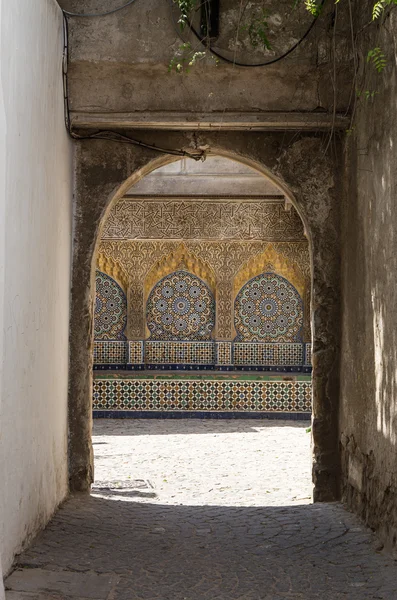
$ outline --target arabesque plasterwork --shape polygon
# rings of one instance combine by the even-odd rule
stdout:
[[[285,200],[244,200],[207,198],[198,200],[187,199],[121,198],[112,208],[103,229],[102,239],[123,240],[249,240],[286,241],[301,241],[305,239],[303,225],[294,207],[285,210]]]
[[[217,339],[232,339],[235,335],[233,320],[233,303],[238,286],[243,284],[253,275],[266,271],[273,271],[293,280],[305,303],[304,338],[310,341],[310,261],[307,241],[270,243],[266,241],[200,241],[186,240],[182,243],[178,241],[152,240],[143,241],[121,240],[102,240],[99,247],[98,260],[100,264],[116,264],[128,277],[128,300],[129,308],[127,334],[130,339],[141,339],[147,336],[144,314],[145,299],[147,292],[161,276],[171,271],[166,257],[171,257],[175,268],[184,264],[194,272],[215,287],[216,305],[216,328],[215,335]]]

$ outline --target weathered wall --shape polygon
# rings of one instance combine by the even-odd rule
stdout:
[[[187,76],[168,72],[168,64],[182,42],[171,16],[172,1],[137,0],[123,11],[104,17],[88,19],[70,17],[70,66],[69,71],[71,110],[87,113],[169,112],[206,113],[229,111],[247,112],[274,111],[332,111],[335,86],[338,110],[344,111],[349,103],[351,78],[350,65],[350,33],[347,3],[341,3],[338,8],[339,14],[337,68],[334,73],[332,54],[333,41],[334,3],[327,3],[324,12],[315,27],[299,48],[283,60],[261,68],[238,67],[221,61],[217,67],[211,59],[195,65]],[[236,27],[242,7],[240,0],[223,0],[221,4],[221,23],[218,47],[223,48],[230,59],[257,62],[273,58],[294,44],[303,35],[312,19],[305,10],[303,2],[297,3],[299,16],[295,17],[291,0],[274,0],[267,4],[270,25],[269,34],[274,50],[268,52],[252,51],[242,25]],[[65,9],[79,12],[98,13],[120,6],[120,0],[61,0],[60,4]],[[186,31],[183,38],[191,40],[194,48],[204,50]],[[329,82],[336,76],[337,81],[334,87]],[[241,22],[245,23],[245,14]]]
[[[340,271],[339,254],[340,201],[341,191],[338,174],[342,171],[332,157],[325,152],[321,137],[313,135],[258,134],[248,133],[180,134],[171,132],[157,135],[158,144],[172,148],[208,147],[213,153],[240,161],[275,179],[282,193],[292,198],[307,228],[312,255],[313,391],[313,435],[315,500],[337,499],[339,491],[339,467],[337,422],[339,385],[339,307],[340,303],[339,280]],[[72,490],[86,490],[92,479],[91,416],[92,364],[92,338],[95,255],[106,213],[112,202],[122,197],[133,184],[151,171],[175,159],[156,151],[125,144],[98,140],[87,140],[78,143],[76,159],[76,213],[72,284],[70,356],[70,479]]]
[[[388,58],[388,65],[381,75],[367,65],[365,78],[361,72],[359,81],[362,88],[377,91],[373,100],[362,101],[358,104],[353,134],[350,138],[347,154],[348,164],[348,186],[343,214],[344,225],[343,242],[343,303],[341,381],[341,413],[340,422],[343,457],[343,495],[348,504],[365,519],[370,526],[378,530],[388,544],[397,546],[397,290],[396,282],[397,264],[397,123],[395,119],[397,86],[396,61],[397,10],[393,9],[382,26],[374,25],[367,29],[365,37],[359,39],[363,67],[366,53],[375,46],[380,46]]]
[[[0,346],[3,350],[1,359],[0,428],[0,551],[4,574],[10,568],[14,553],[45,524],[67,491],[67,388],[69,295],[71,240],[71,152],[64,126],[61,68],[62,54],[62,20],[59,8],[53,0],[11,2],[3,0],[1,4],[1,82],[2,87],[0,177]]]

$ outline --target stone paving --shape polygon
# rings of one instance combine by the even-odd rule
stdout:
[[[17,568],[7,581],[7,600],[59,600],[64,599],[125,600],[338,600],[397,599],[397,563],[383,551],[372,534],[339,504],[310,505],[310,437],[305,430],[308,424],[288,421],[220,420],[145,420],[103,420],[95,422],[93,439],[96,459],[96,479],[92,495],[78,495],[68,500],[29,550],[19,557]]]

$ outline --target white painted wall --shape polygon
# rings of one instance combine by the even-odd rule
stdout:
[[[48,520],[67,491],[67,393],[69,294],[70,287],[72,174],[71,147],[64,126],[61,68],[62,54],[62,13],[54,0],[0,0],[1,18],[0,24],[1,36],[0,66],[1,70],[0,135],[0,419],[0,549],[3,575],[10,569],[14,555]]]

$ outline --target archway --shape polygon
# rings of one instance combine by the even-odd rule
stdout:
[[[202,136],[213,153],[242,162],[252,167],[272,180],[295,206],[305,225],[311,247],[312,271],[313,371],[313,435],[315,500],[331,500],[337,498],[339,470],[337,417],[338,411],[338,376],[339,270],[338,202],[332,160],[318,152],[320,141],[315,138],[306,137],[293,141],[286,147],[284,137],[274,134],[263,134],[260,144],[257,136],[217,135],[215,140],[209,135]],[[155,168],[176,160],[174,156],[158,156],[155,151],[106,142],[98,141],[94,147],[81,142],[78,154],[77,200],[79,217],[76,226],[76,249],[74,259],[72,299],[70,392],[70,489],[83,490],[88,488],[92,479],[91,424],[91,375],[93,268],[96,244],[105,216],[113,201],[122,196],[128,188]],[[186,147],[191,143],[190,136],[179,134],[174,142]]]

